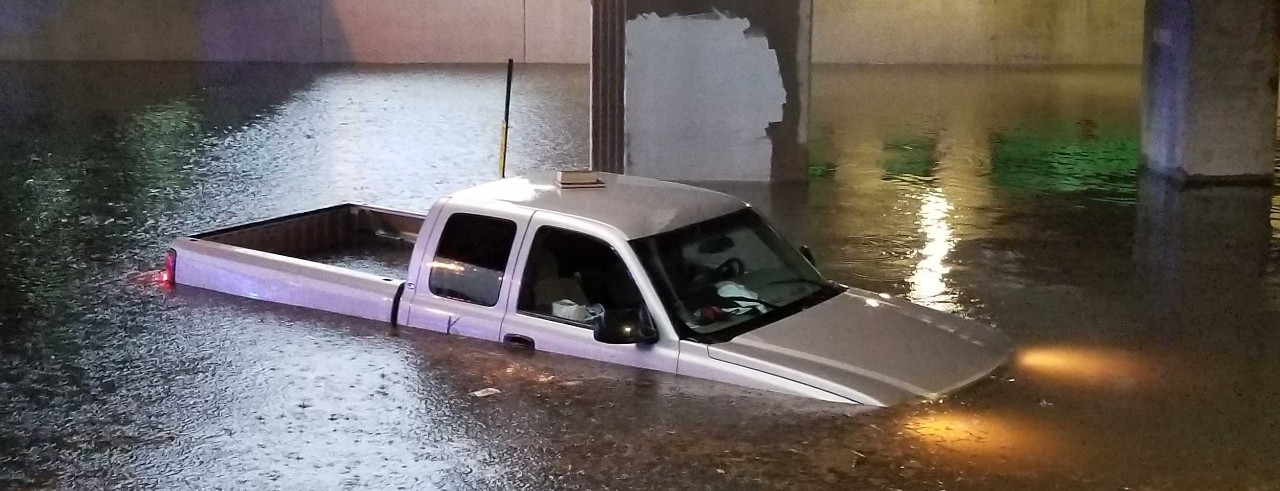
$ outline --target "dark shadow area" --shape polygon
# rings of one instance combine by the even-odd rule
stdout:
[[[177,63],[91,63],[27,62],[0,64],[0,87],[4,87],[0,158],[0,203],[10,218],[0,222],[1,242],[12,252],[0,258],[0,267],[9,272],[0,280],[5,318],[45,306],[30,295],[33,289],[71,281],[79,261],[100,261],[121,254],[136,231],[193,182],[195,160],[209,137],[262,117],[311,82],[322,69],[303,65],[208,65]],[[20,328],[20,323],[4,322],[6,335]]]
[[[345,32],[331,0],[284,0],[272,2],[229,2],[206,0],[185,0],[155,4],[136,2],[105,4],[96,2],[15,0],[7,3],[0,13],[0,59],[44,61],[108,61],[237,62],[274,62],[309,63],[354,61]]]

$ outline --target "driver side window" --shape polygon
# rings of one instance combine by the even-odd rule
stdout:
[[[616,251],[605,242],[585,234],[543,225],[536,231],[523,274],[517,308],[520,312],[588,328],[599,322],[622,322],[628,319],[636,319],[646,307],[640,292],[626,265]]]

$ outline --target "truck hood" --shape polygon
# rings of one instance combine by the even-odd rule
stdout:
[[[709,354],[712,358],[769,373],[831,392],[859,403],[884,406],[920,399],[934,400],[981,379],[1007,362],[1013,351],[1013,345],[1007,337],[984,325],[906,302],[860,290],[850,290],[844,294],[727,342],[709,345]]]

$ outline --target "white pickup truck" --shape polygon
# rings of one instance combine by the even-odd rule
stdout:
[[[426,215],[348,204],[176,239],[166,261],[165,277],[171,282],[250,298],[312,308],[416,328],[513,344],[518,346],[833,401],[882,406],[941,397],[987,377],[1010,359],[1014,346],[990,327],[881,295],[845,287],[822,278],[805,251],[788,244],[752,207],[730,196],[696,187],[628,176],[598,174],[599,184],[579,189],[561,183],[554,172],[492,182],[439,199]],[[378,241],[411,255],[405,276],[390,277],[308,260],[318,254],[342,250],[363,241]]]

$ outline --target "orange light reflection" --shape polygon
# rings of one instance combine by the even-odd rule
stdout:
[[[1096,385],[1106,385],[1124,387],[1130,387],[1140,381],[1153,378],[1150,367],[1138,355],[1120,350],[1097,348],[1071,347],[1041,347],[1027,349],[1020,352],[1018,358],[1019,367],[1031,373],[1048,376],[1068,381]]]
[[[1029,461],[1043,460],[1051,461],[1061,459],[1063,455],[1060,438],[1026,420],[1008,415],[972,413],[962,410],[913,415],[903,424],[909,434],[923,441],[940,447],[959,452],[966,458],[986,457],[1004,459],[1015,457]]]

